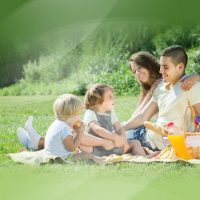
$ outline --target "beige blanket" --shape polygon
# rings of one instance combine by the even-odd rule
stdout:
[[[111,155],[105,158],[105,159],[107,163],[124,162],[129,162],[142,163],[159,162],[174,162],[181,161],[193,164],[200,164],[200,159],[196,159],[186,160],[181,159],[176,156],[175,151],[171,146],[167,146],[160,154],[155,157],[151,159],[145,158],[147,157],[139,156],[134,156],[129,154],[125,154],[121,156],[115,155]]]
[[[56,156],[52,156],[47,154],[44,150],[39,150],[41,151],[36,151],[32,152],[26,151],[15,153],[11,153],[7,155],[15,162],[24,163],[24,164],[37,165],[47,163],[51,160],[55,160]]]
[[[146,158],[142,156],[134,156],[129,154],[125,154],[120,156],[114,154],[106,157],[104,157],[105,161],[108,165],[110,163],[123,162],[128,162],[141,163],[160,162],[171,162],[182,161],[187,162],[193,164],[200,164],[200,160],[195,159],[189,160],[183,160],[176,157],[174,149],[170,146],[169,146],[164,150],[157,156],[151,159]],[[47,154],[46,154],[44,150],[40,150],[40,151],[31,152],[27,152],[13,153],[7,155],[15,162],[23,163],[26,164],[37,165],[47,163],[58,158],[55,156],[51,156]]]

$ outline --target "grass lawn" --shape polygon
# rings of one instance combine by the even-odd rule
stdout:
[[[200,166],[190,165],[182,163],[164,164],[166,163],[141,164],[127,163],[115,164],[107,166],[101,166],[82,163],[71,165],[57,165],[29,166],[15,163],[8,158],[6,154],[12,152],[17,152],[20,147],[16,135],[16,131],[19,126],[24,126],[25,122],[30,115],[34,115],[34,125],[40,134],[44,135],[49,125],[53,119],[52,104],[56,97],[52,96],[14,97],[0,97],[0,183],[1,189],[0,195],[1,199],[46,199],[50,200],[69,199],[105,200],[110,199],[118,200],[128,199],[126,200],[137,199],[168,199],[172,200],[179,199],[199,199],[198,189],[200,184]],[[121,121],[128,119],[136,104],[136,98],[132,97],[117,97],[117,105],[116,110]]]

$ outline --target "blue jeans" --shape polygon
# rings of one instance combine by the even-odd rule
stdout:
[[[138,140],[140,141],[142,146],[145,147],[147,147],[152,150],[156,150],[157,149],[153,149],[148,141],[147,140],[146,129],[143,125],[135,129],[133,129],[126,131],[126,137],[128,141],[131,140]]]

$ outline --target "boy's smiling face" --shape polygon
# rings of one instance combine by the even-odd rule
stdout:
[[[177,65],[172,62],[172,58],[170,57],[165,56],[161,56],[160,61],[160,72],[162,75],[163,81],[167,83],[171,83],[173,85],[180,79],[184,72],[184,67],[182,63],[177,64]]]

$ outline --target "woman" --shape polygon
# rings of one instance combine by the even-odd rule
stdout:
[[[142,109],[148,102],[151,99],[153,91],[156,86],[161,80],[161,75],[159,72],[160,66],[155,57],[151,54],[147,52],[140,52],[133,54],[130,58],[130,64],[129,66],[140,85],[140,93],[138,102],[137,107],[133,114],[131,115],[134,115]]]

